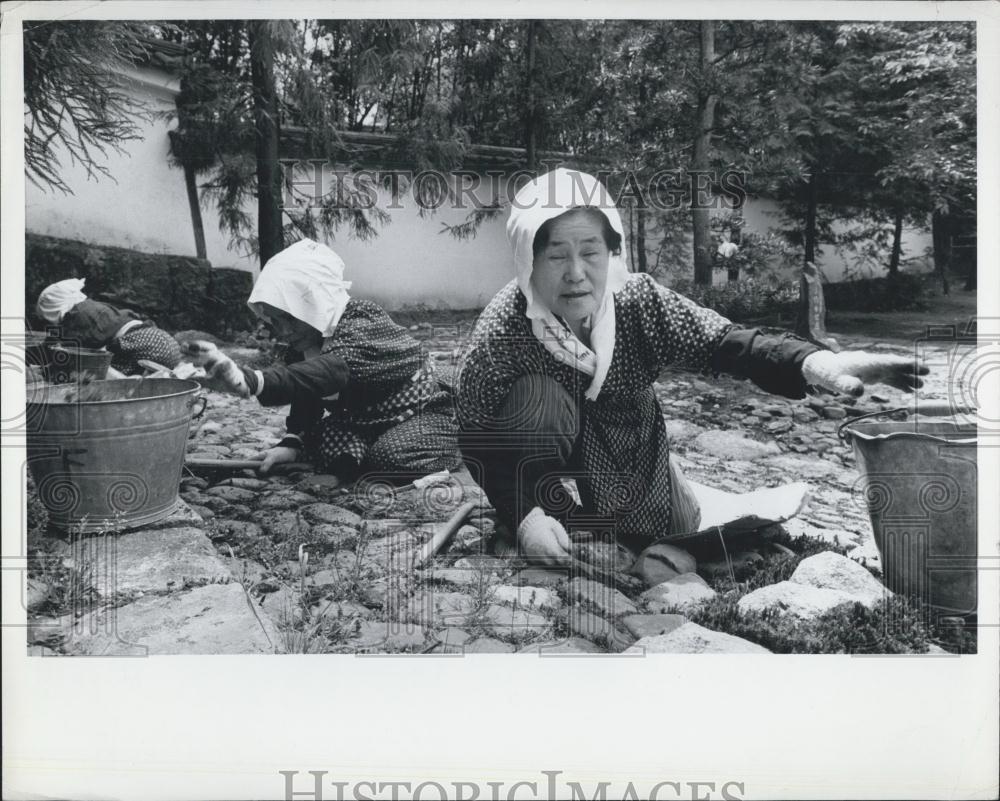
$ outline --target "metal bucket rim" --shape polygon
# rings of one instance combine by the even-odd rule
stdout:
[[[862,432],[845,427],[844,431],[845,439],[855,438],[867,441],[882,441],[905,438],[927,440],[954,445],[977,444],[978,436],[957,438],[948,438],[934,435],[926,432],[910,431],[901,431],[873,434]]]
[[[177,397],[196,392],[201,389],[201,385],[191,379],[167,378],[145,378],[143,379],[110,379],[106,381],[97,381],[92,383],[102,383],[127,381],[131,382],[136,381],[166,381],[182,383],[189,385],[187,389],[146,397],[141,397],[79,401],[43,400],[26,400],[26,406],[38,405],[61,406],[94,406],[104,404],[128,403],[163,399]],[[55,387],[59,388],[66,387],[66,384],[37,384],[33,386]]]

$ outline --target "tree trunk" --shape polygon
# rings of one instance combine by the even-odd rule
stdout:
[[[711,130],[714,124],[714,111],[717,98],[704,87],[699,92],[698,105],[698,133],[695,139],[691,173],[695,179],[695,184],[692,188],[692,205],[691,210],[693,229],[694,267],[694,282],[700,285],[712,285],[712,255],[710,225],[711,191],[703,187],[712,185],[708,174],[711,139]],[[715,56],[715,22],[703,19],[700,23],[700,50],[701,78],[703,82],[707,81]],[[701,197],[702,191],[709,192],[705,197]]]
[[[253,88],[258,192],[258,243],[260,264],[262,268],[271,257],[283,250],[281,195],[281,175],[278,148],[279,137],[277,100],[274,76],[274,53],[267,19],[250,22],[251,79]]]
[[[740,225],[733,225],[730,229],[730,241],[742,250],[743,243],[742,238],[742,207],[738,206],[733,209],[734,220],[739,219]],[[736,283],[739,281],[740,271],[739,263],[735,261],[735,256],[728,260],[727,271],[727,278],[729,283]]]
[[[646,210],[641,207],[636,207],[636,260],[635,262],[637,271],[641,273],[648,273],[648,268],[646,246]]]
[[[527,23],[526,63],[526,102],[525,135],[526,169],[533,172],[537,165],[537,155],[536,150],[537,140],[536,61],[536,43],[538,22],[530,19]]]
[[[207,252],[205,239],[204,228],[199,199],[195,173],[192,167],[185,165],[183,169],[188,200],[192,221],[197,257],[201,259],[207,259]]]
[[[804,260],[805,264],[815,263],[816,257],[817,223],[817,192],[815,172],[811,171],[807,187],[806,210],[804,237]]]
[[[899,274],[899,267],[901,255],[901,240],[903,221],[903,211],[901,207],[894,210],[894,226],[893,241],[888,270],[888,275],[890,279],[895,279]]]
[[[934,269],[941,281],[943,294],[950,295],[950,287],[948,275],[950,267],[950,218],[942,212],[934,211],[932,215],[932,234]]]

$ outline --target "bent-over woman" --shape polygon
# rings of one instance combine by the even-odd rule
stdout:
[[[208,370],[210,387],[257,399],[265,406],[290,405],[284,439],[261,456],[265,473],[276,464],[309,458],[321,470],[349,482],[363,472],[421,474],[455,468],[461,464],[450,397],[437,382],[432,367],[419,343],[374,303],[350,297],[342,260],[327,246],[305,238],[282,251],[266,263],[249,297],[248,305],[271,326],[278,339],[303,356],[302,360],[261,370],[241,368],[209,342],[184,343],[183,352]]]
[[[61,341],[86,348],[105,349],[113,354],[111,367],[124,375],[135,375],[144,372],[138,360],[149,360],[170,369],[176,368],[180,361],[180,347],[170,334],[158,328],[154,322],[127,308],[121,308],[89,298],[83,291],[85,279],[71,278],[51,284],[40,293],[36,306],[37,313],[48,323],[59,328],[58,337]]]

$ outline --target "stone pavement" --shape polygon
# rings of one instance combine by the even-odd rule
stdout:
[[[634,555],[596,539],[577,542],[574,553],[587,568],[568,572],[532,569],[515,556],[496,556],[497,524],[489,502],[464,471],[421,488],[373,479],[345,490],[326,477],[305,472],[261,478],[249,471],[186,474],[181,483],[182,508],[172,519],[142,530],[77,539],[45,536],[29,545],[45,554],[48,571],[34,574],[29,594],[29,648],[39,654],[112,655],[319,652],[348,653],[489,653],[580,654],[684,652],[762,652],[762,646],[691,623],[685,616],[717,596],[718,578],[792,551],[759,535],[724,555],[685,557],[652,588],[625,572]],[[877,603],[883,590],[866,566],[877,571],[878,560],[852,454],[835,432],[843,421],[858,414],[903,405],[903,394],[880,386],[860,401],[826,396],[794,401],[767,395],[747,382],[667,371],[655,386],[682,470],[699,482],[734,492],[804,480],[814,487],[807,509],[783,528],[792,538],[803,535],[829,542],[831,551],[803,560],[791,578],[741,596],[740,610],[766,609],[807,621],[841,603]],[[210,393],[208,412],[191,430],[190,456],[247,459],[279,441],[286,410],[262,408],[257,402]],[[477,508],[444,551],[421,570],[412,570],[411,555],[456,508],[471,499]],[[412,327],[442,368],[455,364],[461,329],[424,325]],[[932,376],[925,397],[945,397],[945,377]]]

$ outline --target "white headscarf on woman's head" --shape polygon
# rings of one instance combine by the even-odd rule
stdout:
[[[40,294],[36,306],[39,315],[51,325],[60,324],[64,315],[80,302],[88,298],[82,291],[86,279],[70,278],[55,283],[45,288]]]
[[[248,301],[250,308],[259,316],[263,316],[262,303],[266,303],[287,313],[321,332],[324,338],[332,335],[350,299],[348,292],[352,282],[343,280],[344,262],[331,248],[312,240],[303,239],[280,252],[267,261],[254,286]]]
[[[615,344],[615,313],[613,295],[623,287],[629,275],[624,244],[624,232],[619,213],[606,187],[592,175],[576,171],[559,168],[535,179],[520,189],[513,200],[511,213],[507,223],[507,234],[513,251],[518,285],[527,300],[526,316],[531,320],[533,333],[558,360],[566,362],[593,377],[585,397],[595,400],[608,373]],[[533,289],[531,279],[534,258],[533,247],[535,237],[542,224],[576,207],[593,207],[604,213],[613,229],[623,237],[620,253],[610,255],[604,294],[589,322],[592,348],[587,348],[551,311]]]

